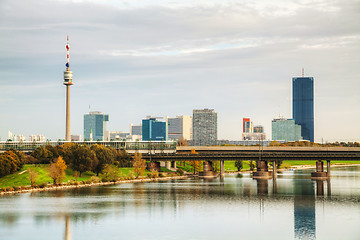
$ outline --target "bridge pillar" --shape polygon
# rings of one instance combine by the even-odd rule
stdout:
[[[273,161],[273,176],[272,174],[273,178],[274,180],[277,176],[277,168],[276,161]]]
[[[165,167],[166,169],[170,169],[171,167],[171,162],[170,161],[166,161],[165,163]]]
[[[312,172],[311,175],[312,178],[316,179],[320,179],[327,178],[327,172],[324,172],[324,170],[323,161],[319,160],[316,163],[316,172]]]
[[[268,168],[267,161],[266,161],[261,160],[257,161],[257,171],[255,172],[253,172],[253,178],[271,178],[271,172],[268,171]]]
[[[220,160],[220,176],[224,176],[224,171],[225,173],[224,166],[224,160]]]
[[[199,172],[199,176],[204,177],[217,177],[218,175],[218,173],[213,171],[213,165],[212,161],[204,161],[203,164],[203,172]]]
[[[327,160],[327,177],[330,177],[331,173],[330,172],[330,160]]]

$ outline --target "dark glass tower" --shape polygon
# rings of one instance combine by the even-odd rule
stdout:
[[[314,143],[314,81],[313,77],[294,77],[293,80],[293,118],[296,124],[301,125],[301,135],[304,140],[308,140]]]

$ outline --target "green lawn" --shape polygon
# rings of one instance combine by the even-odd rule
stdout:
[[[37,166],[39,165],[26,165],[19,171],[13,174],[8,175],[4,177],[0,178],[0,188],[3,188],[19,186],[30,186],[31,182],[30,184],[28,169],[30,168],[38,173],[37,178],[37,185],[44,183],[53,183],[53,181],[48,175],[48,169],[49,165],[43,165]],[[66,174],[65,178],[63,182],[78,181],[84,181],[89,180],[92,176],[96,176],[96,174],[92,172],[86,172],[82,173],[81,178],[79,175],[76,179],[73,169],[67,168],[65,172]],[[119,168],[119,172],[121,177],[126,177],[131,174],[133,174],[133,168]],[[145,170],[143,176],[146,176],[149,171]]]

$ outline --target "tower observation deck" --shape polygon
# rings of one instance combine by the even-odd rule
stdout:
[[[67,43],[66,47],[67,51],[67,58],[66,69],[64,72],[64,80],[63,84],[66,85],[66,129],[65,140],[67,141],[71,141],[70,121],[70,86],[73,85],[72,78],[73,80],[73,75],[71,70],[70,72],[69,55],[69,36],[67,36]]]

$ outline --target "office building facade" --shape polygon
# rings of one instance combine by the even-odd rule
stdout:
[[[186,116],[178,116],[175,118],[167,118],[168,126],[168,139],[171,140],[178,140],[182,138],[186,140],[192,140],[192,116],[188,116],[184,115]]]
[[[167,123],[165,122],[159,121],[155,118],[150,118],[142,120],[142,140],[145,141],[167,141]]]
[[[217,143],[217,113],[213,110],[215,109],[206,109],[196,110],[197,109],[193,110],[193,145],[197,146],[216,145]]]
[[[292,79],[293,87],[293,118],[295,121],[295,123],[301,126],[301,135],[304,140],[308,140],[314,143],[314,79],[311,77],[295,77]]]
[[[106,131],[106,124],[109,120],[109,115],[96,111],[94,111],[84,115],[84,140],[90,140],[90,135],[92,135],[92,139],[95,141],[108,141],[109,136],[109,132]]]
[[[289,142],[290,141],[297,141],[302,140],[301,135],[301,126],[297,124],[296,124],[294,119],[277,118],[272,120],[272,140]]]

